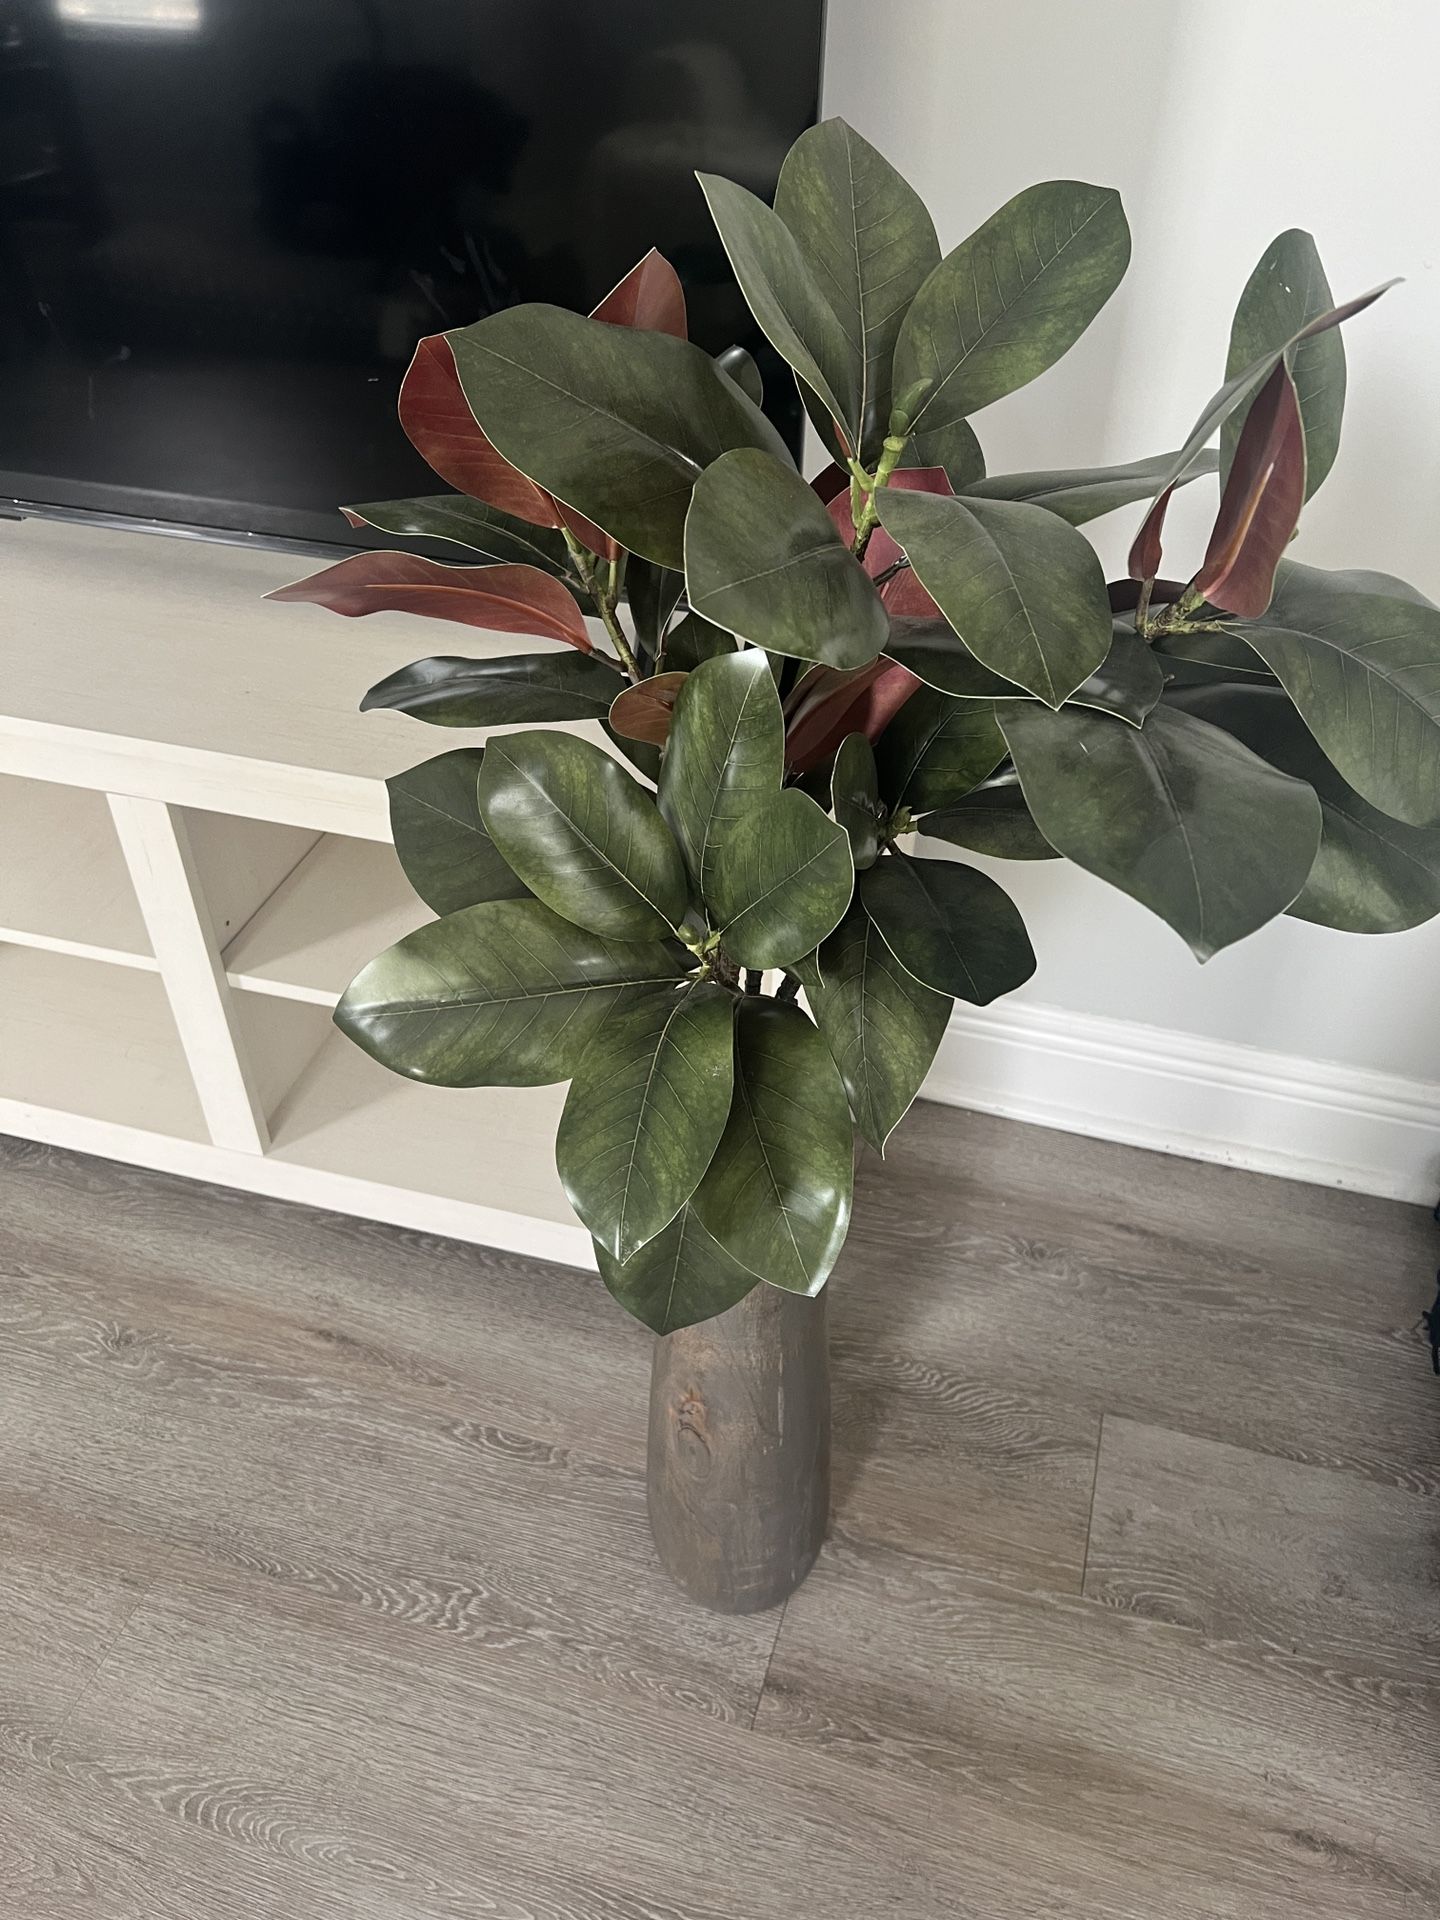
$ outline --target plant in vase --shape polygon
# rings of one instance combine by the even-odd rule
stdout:
[[[1236,311],[1225,378],[1180,449],[1119,468],[989,475],[971,417],[1050,368],[1091,323],[1126,271],[1131,239],[1116,192],[1071,181],[1027,189],[942,258],[929,215],[907,182],[842,121],[805,133],[784,162],[773,209],[730,181],[700,180],[754,319],[792,372],[832,463],[808,482],[763,413],[755,363],[739,349],[715,359],[688,341],[680,281],[651,253],[589,317],[524,305],[421,343],[399,396],[402,425],[453,493],[346,510],[353,524],[452,543],[479,565],[387,552],[350,557],[282,593],[351,615],[396,608],[549,643],[498,658],[426,657],[374,687],[364,701],[447,727],[519,728],[429,760],[390,782],[396,849],[419,895],[440,916],[370,963],[340,1001],[343,1031],[394,1071],[445,1086],[570,1084],[556,1143],[560,1174],[615,1299],[658,1333],[651,1510],[671,1569],[714,1605],[765,1605],[801,1577],[824,1531],[825,1409],[820,1295],[848,1231],[855,1129],[879,1152],[922,1085],[956,997],[983,1005],[1026,980],[1035,960],[1019,911],[987,873],[911,838],[1007,859],[1068,858],[1154,910],[1205,960],[1283,912],[1362,933],[1410,927],[1440,911],[1440,613],[1400,580],[1289,563],[1284,549],[1337,452],[1346,367],[1338,328],[1384,289],[1335,306],[1309,235],[1283,233],[1257,264]],[[1161,578],[1164,514],[1175,488],[1219,471],[1219,506],[1205,556],[1186,580]],[[1125,580],[1108,585],[1082,525],[1125,504],[1148,502]],[[808,1415],[786,1435],[774,1407],[786,1370]]]

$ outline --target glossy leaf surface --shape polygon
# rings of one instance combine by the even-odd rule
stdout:
[[[707,897],[714,884],[715,849],[720,836],[739,819],[772,803],[782,790],[783,716],[768,661],[762,651],[750,649],[704,661],[690,674],[678,697],[659,783],[659,805],[682,850],[689,872]]]
[[[1312,235],[1294,228],[1279,235],[1265,251],[1244,288],[1232,324],[1226,368],[1227,379],[1236,376],[1267,353],[1280,349],[1306,326],[1334,308],[1333,297]],[[1345,350],[1340,330],[1332,327],[1292,348],[1290,370],[1296,387],[1303,430],[1306,472],[1305,499],[1313,495],[1332,467],[1339,445],[1346,386]],[[1221,473],[1228,478],[1250,403],[1243,402],[1226,418],[1221,431]]]
[[[847,833],[805,795],[792,787],[750,809],[713,836],[704,894],[714,925],[721,930],[724,949],[738,964],[755,970],[783,966],[813,950],[840,921],[853,893],[854,873]]]
[[[729,1122],[693,1205],[700,1221],[733,1259],[757,1276],[790,1291],[813,1295],[821,1288],[841,1250],[849,1223],[853,1182],[852,1125],[844,1087],[825,1041],[810,1020],[796,1008],[747,996],[737,1007],[735,1090]]]
[[[481,502],[453,493],[402,500],[370,503],[341,509],[351,527],[368,526],[391,535],[442,541],[465,548],[484,557],[485,563],[529,565],[559,576],[567,572],[567,552],[562,535],[552,527],[530,525]]]
[[[721,627],[772,652],[842,667],[858,667],[875,658],[888,637],[888,619],[874,586],[840,538],[824,505],[795,470],[755,450],[739,450],[720,457],[697,481],[685,528],[685,564],[688,600],[693,609]]]
[[[351,618],[382,611],[408,612],[488,630],[528,634],[564,642],[586,653],[593,649],[581,610],[571,592],[552,575],[530,566],[506,565],[471,567],[450,565],[394,551],[352,555],[317,574],[269,593],[267,599],[285,602],[312,602]]]
[[[860,459],[869,466],[878,458],[891,410],[891,369],[900,325],[914,296],[941,258],[932,219],[916,192],[870,143],[837,117],[802,133],[781,167],[774,209],[790,230],[819,287],[838,319],[861,373],[858,403]]]
[[[609,714],[609,727],[613,734],[626,740],[663,747],[669,733],[675,704],[687,675],[677,671],[654,675],[627,687],[616,697]]]
[[[488,742],[479,787],[480,808],[487,829],[510,866],[550,908],[588,930],[619,939],[656,938],[679,925],[687,907],[688,887],[680,851],[650,797],[606,751],[570,734],[532,731],[503,735]]]
[[[592,311],[592,318],[616,326],[668,334],[684,341],[688,336],[686,304],[683,288],[673,265],[654,247],[621,280]]]
[[[1055,715],[1034,704],[999,711],[1027,804],[1046,840],[1068,858],[1142,903],[1180,934],[1201,961],[1239,940],[1288,908],[1304,886],[1320,842],[1320,806],[1309,787],[1280,773],[1221,730],[1163,705],[1138,730],[1106,715],[1070,707]]]
[[[945,620],[915,618],[894,620],[886,652],[888,657],[903,665],[926,685],[960,700],[1021,700],[1029,698],[1028,691],[982,664]]]
[[[879,852],[879,834],[882,811],[879,799],[875,755],[864,733],[853,733],[843,739],[836,754],[831,783],[832,812],[836,821],[844,830],[849,841],[853,865],[857,871],[874,864]]]
[[[776,212],[742,186],[714,174],[697,175],[733,271],[757,324],[778,353],[841,426],[852,449],[859,446],[863,365],[860,340],[851,340],[787,225]]]
[[[850,672],[817,668],[813,683],[807,675],[808,690],[787,715],[785,748],[786,766],[803,774],[825,763],[849,733],[858,733],[872,741],[881,738],[896,714],[901,711],[921,685],[914,675],[897,663],[883,657],[863,668]]]
[[[1287,910],[1292,916],[1350,932],[1378,934],[1416,927],[1440,913],[1440,826],[1416,828],[1392,819],[1364,801],[1334,770],[1281,688],[1216,687],[1189,690],[1170,696],[1176,706],[1224,728],[1282,771],[1309,782],[1320,800],[1323,824],[1320,848],[1303,892]]]
[[[1332,763],[1353,788],[1382,811],[1415,827],[1440,821],[1440,612],[1409,599],[1337,588],[1325,571],[1285,561],[1278,572],[1275,596],[1263,623],[1245,625],[1237,631],[1281,681]]]
[[[611,941],[582,930],[533,899],[479,904],[423,926],[368,964],[345,992],[334,1017],[344,1033],[383,1064],[410,1078],[444,1086],[531,1086],[569,1079],[618,996],[635,987],[678,979],[690,957],[672,943]]]
[[[486,901],[527,897],[529,889],[511,870],[491,839],[479,811],[478,784],[485,750],[481,748],[463,748],[442,754],[387,780],[391,826],[396,852],[408,880],[422,901],[440,916]]]
[[[1035,972],[1035,957],[1022,917],[1004,890],[984,873],[950,860],[912,857],[892,852],[859,879],[859,897],[897,960],[916,979],[936,992],[983,1006],[1023,984]]]
[[[734,382],[756,407],[764,406],[764,384],[757,363],[747,349],[735,344],[715,356],[715,362],[720,371]]]
[[[684,574],[632,555],[625,572],[625,591],[637,640],[643,657],[653,661],[660,641],[683,594]]]
[[[417,451],[440,477],[458,490],[522,521],[544,529],[558,523],[553,501],[503,457],[480,429],[461,385],[449,339],[444,335],[432,335],[420,340],[401,386],[398,405],[401,424]]]
[[[945,497],[883,489],[877,502],[882,524],[904,550],[914,570],[964,644],[982,664],[1056,707],[1104,661],[1111,644],[1111,614],[1100,562],[1084,537],[1043,509],[1022,503]]]
[[[679,988],[661,987],[626,995],[615,1006],[580,1061],[561,1119],[556,1144],[557,1167],[568,1198],[594,1238],[616,1261],[625,1261],[673,1220],[701,1182],[725,1127],[733,1094],[733,999],[722,987],[697,981]]]
[[[858,897],[842,922],[802,973],[808,1002],[839,1069],[856,1124],[866,1140],[882,1155],[889,1137],[911,1105],[928,1073],[951,1013],[952,999],[922,984],[896,958]]]
[[[524,654],[485,660],[440,655],[415,662],[373,686],[361,701],[361,710],[388,709],[402,711],[431,724],[464,728],[586,719],[603,720],[623,682],[619,674],[596,657],[570,652]]]
[[[1104,468],[1032,471],[992,476],[978,480],[965,490],[976,497],[1019,501],[1041,506],[1076,527],[1135,502],[1152,498],[1157,483],[1171,470],[1176,456],[1167,452],[1141,461]],[[1182,485],[1217,470],[1218,456],[1207,448],[1197,455],[1173,484]]]
[[[906,806],[913,812],[925,812],[957,802],[989,775],[1008,751],[990,701],[959,701],[926,686],[910,699],[881,736],[876,752],[881,789],[890,807]]]
[[[737,1303],[762,1282],[730,1257],[702,1224],[693,1204],[687,1204],[665,1229],[622,1264],[596,1243],[597,1262],[603,1283],[619,1304],[643,1324],[662,1335],[718,1315]]]
[[[1305,495],[1305,443],[1294,382],[1282,360],[1254,398],[1239,439],[1204,561],[1194,581],[1195,589],[1214,607],[1253,618],[1263,614],[1271,599],[1276,568],[1296,528]]]
[[[1159,701],[1165,683],[1165,671],[1152,646],[1138,635],[1129,619],[1116,619],[1113,623],[1111,647],[1104,661],[1070,697],[1071,703],[1111,712],[1138,727]]]
[[[541,486],[588,517],[624,546],[673,569],[683,565],[683,528],[691,490],[699,473],[728,448],[749,446],[789,459],[777,431],[701,349],[663,334],[615,327],[544,305],[523,305],[499,312],[447,337],[469,402],[500,451]]]
[[[737,643],[733,635],[693,612],[687,612],[665,637],[664,664],[667,669],[688,673],[705,660],[736,651]]]
[[[996,858],[1027,860],[1052,859],[1060,857],[1041,834],[1022,797],[1012,770],[1008,776],[991,781],[952,805],[925,815],[918,827],[923,835]]]
[[[1130,235],[1117,192],[1069,180],[1033,186],[1011,200],[941,262],[918,292],[903,322],[896,347],[893,383],[897,393],[926,378],[933,384],[914,416],[916,460],[925,465],[951,466],[955,449],[946,436],[956,423],[1042,374],[1074,344],[1119,284],[1130,258]]]

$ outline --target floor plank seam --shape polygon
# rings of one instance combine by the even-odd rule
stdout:
[[[758,1692],[749,1727],[750,1732],[755,1730],[780,1638],[788,1611],[789,1598],[781,1606],[779,1619]]]
[[[1081,1577],[1079,1587],[1079,1598],[1085,1599],[1088,1576],[1088,1564],[1092,1540],[1098,1482],[1104,1439],[1106,1414],[1102,1409],[1100,1414],[1096,1434],[1094,1463],[1092,1475],[1092,1484],[1087,1513],[1086,1537],[1082,1559]]]
[[[76,1690],[49,1742],[50,1754],[47,1765],[53,1764],[53,1757],[58,1751],[71,1719],[90,1693],[127,1633],[135,1617],[154,1589],[147,1585],[138,1595],[84,1680]]]

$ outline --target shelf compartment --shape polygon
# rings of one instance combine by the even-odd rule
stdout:
[[[0,941],[152,971],[157,965],[105,797],[100,792],[10,775],[0,775]]]
[[[56,1113],[109,1127],[134,1129],[203,1144],[208,1135],[185,1057],[159,976],[129,966],[13,944],[0,950],[0,1131],[31,1132],[30,1120],[35,1114]]]
[[[381,951],[432,917],[410,887],[392,847],[383,843],[326,834],[302,859],[224,949],[224,962],[230,983],[237,988],[332,1007],[359,970]]]
[[[554,1166],[554,1137],[567,1087],[446,1089],[423,1085],[391,1073],[333,1030],[273,1116],[271,1158],[376,1185],[403,1189],[534,1223],[557,1244],[553,1256],[589,1264],[589,1239],[570,1206]]]

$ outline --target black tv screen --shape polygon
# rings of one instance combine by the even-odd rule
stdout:
[[[336,506],[439,489],[396,425],[395,395],[417,338],[529,299],[588,310],[653,243],[671,258],[686,284],[693,338],[714,352],[736,342],[760,350],[693,177],[695,168],[727,174],[768,197],[787,146],[816,113],[824,0],[0,0],[0,496],[22,503],[310,542],[354,542]],[[774,363],[767,389],[795,421],[794,387]]]

